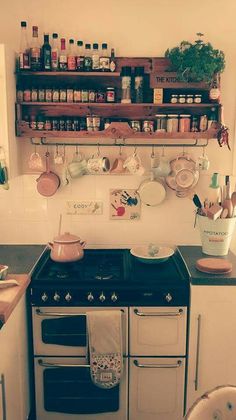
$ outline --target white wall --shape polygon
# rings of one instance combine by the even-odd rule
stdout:
[[[166,49],[174,46],[184,39],[194,41],[196,32],[202,31],[205,35],[205,39],[211,42],[215,48],[220,48],[225,52],[227,66],[222,78],[222,98],[226,123],[230,128],[230,139],[232,150],[234,141],[235,101],[236,29],[235,25],[236,5],[235,0],[201,0],[197,2],[193,0],[104,0],[87,2],[80,0],[0,0],[1,9],[0,20],[0,43],[6,43],[8,51],[19,47],[20,20],[26,20],[30,26],[39,25],[41,36],[45,30],[51,33],[55,31],[59,32],[60,36],[73,37],[87,41],[107,42],[115,47],[117,55],[126,56],[163,56]],[[101,199],[104,203],[104,213],[100,216],[63,216],[63,229],[68,229],[86,239],[90,245],[99,244],[130,244],[139,242],[160,241],[182,244],[200,243],[197,229],[193,229],[194,215],[194,206],[190,200],[176,198],[174,193],[168,189],[166,202],[155,208],[143,207],[141,220],[136,222],[122,221],[109,221],[108,198],[109,189],[114,187],[137,188],[141,181],[137,176],[87,176],[72,182],[69,186],[60,190],[53,198],[47,199],[40,197],[36,191],[35,175],[26,174],[12,179],[10,191],[0,190],[0,243],[44,243],[51,239],[57,231],[59,213],[65,211],[65,200],[70,199]],[[211,162],[209,173],[201,177],[198,187],[198,191],[204,199],[211,172],[217,171],[221,173],[222,183],[224,175],[233,173],[233,153],[224,148],[219,148],[216,141],[211,140],[207,153]],[[21,143],[19,159],[26,161],[33,148],[28,146],[28,141],[20,139],[16,140]],[[175,148],[166,150],[166,155],[171,158],[176,156],[181,151]],[[148,169],[149,155],[150,151],[143,150],[139,152],[144,158]],[[202,151],[190,148],[190,154],[196,158]],[[107,148],[104,152],[113,159],[115,151]],[[68,157],[70,159],[73,150],[71,148]],[[236,238],[232,242],[236,249]],[[14,120],[9,122],[14,128]],[[88,149],[84,154],[89,155]]]

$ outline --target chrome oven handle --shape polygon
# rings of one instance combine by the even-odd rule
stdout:
[[[199,390],[198,389],[199,379],[199,369],[200,351],[200,347],[201,329],[201,315],[199,314],[197,318],[197,335],[196,352],[196,358],[195,373],[195,377],[194,381],[195,385],[195,391]]]
[[[46,316],[61,317],[65,316],[66,317],[83,316],[86,316],[86,313],[71,313],[55,312],[41,311],[38,307],[36,310],[36,314],[39,316]],[[124,312],[124,310],[122,309],[119,311]]]
[[[5,385],[5,381],[3,373],[2,375],[1,373],[0,380],[1,389],[2,393],[1,391],[2,401],[2,420],[7,420],[6,413],[6,398]]]
[[[177,360],[179,361],[175,364],[141,364],[137,361],[139,360],[134,360],[133,362],[136,367],[141,368],[177,368],[181,366],[182,362],[181,360]]]
[[[134,313],[138,316],[150,316],[155,317],[153,316],[162,317],[167,317],[171,316],[175,317],[179,316],[183,314],[183,309],[179,309],[179,311],[175,312],[141,312],[137,309],[134,309]]]
[[[59,368],[66,367],[72,368],[76,367],[83,368],[90,368],[90,365],[72,364],[63,364],[59,363],[45,362],[43,360],[39,359],[38,362],[39,365],[45,367],[52,367]]]

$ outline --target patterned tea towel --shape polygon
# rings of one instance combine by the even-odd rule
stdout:
[[[99,311],[90,311],[86,312],[87,318],[88,339],[90,362],[90,372],[92,381],[99,387],[107,389],[112,388],[119,384],[121,378],[123,365],[122,344],[122,312],[119,310],[110,311],[104,310]]]

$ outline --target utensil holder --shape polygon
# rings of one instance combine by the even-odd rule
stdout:
[[[201,238],[202,246],[202,252],[208,255],[217,256],[223,256],[228,254],[230,244],[236,221],[236,217],[223,219],[212,220],[205,216],[197,215],[197,225],[199,229]]]

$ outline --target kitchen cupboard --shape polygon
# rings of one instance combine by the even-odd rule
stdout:
[[[23,296],[4,326],[0,331],[0,420],[27,420],[30,410],[29,383],[28,352],[27,322],[26,315],[26,307],[25,296]]]
[[[229,384],[236,384],[236,286],[207,286],[191,285],[191,292],[190,317],[189,333],[190,331],[189,342],[187,389],[187,409],[189,409],[196,399],[204,393],[218,385]]]

